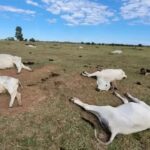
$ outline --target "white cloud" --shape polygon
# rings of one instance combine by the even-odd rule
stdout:
[[[35,11],[22,9],[13,7],[12,6],[0,5],[0,11],[6,11],[16,13],[22,14],[33,15],[35,14]]]
[[[135,22],[138,23],[142,23],[149,24],[150,22],[150,0],[123,0],[123,6],[120,8],[122,17],[127,20],[133,20],[134,24]]]
[[[26,3],[34,6],[39,6],[39,4],[38,3],[31,0],[26,0]]]
[[[59,15],[62,19],[66,21],[68,25],[95,25],[105,23],[107,23],[114,19],[114,12],[108,8],[108,7],[97,2],[93,2],[89,0],[56,0],[42,0],[46,5],[46,10],[55,15]]]

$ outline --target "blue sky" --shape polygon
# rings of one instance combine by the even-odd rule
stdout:
[[[141,43],[150,45],[150,0],[4,0],[0,2],[0,39],[8,37],[13,37],[15,33],[16,26],[22,26],[24,38],[33,38],[41,40],[52,41],[65,41],[82,42],[113,43],[120,43],[137,44]]]

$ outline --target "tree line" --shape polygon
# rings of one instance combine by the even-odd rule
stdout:
[[[81,42],[81,44],[92,45],[102,45],[115,46],[132,46],[130,47],[135,46],[143,47],[142,46],[144,45],[140,44],[135,45],[133,44],[126,44],[112,43],[102,43],[88,42]]]
[[[15,41],[15,38],[16,38],[17,41],[27,41],[33,42],[37,41],[33,38],[31,38],[28,40],[28,39],[23,37],[22,28],[19,26],[17,26],[15,30],[15,37],[13,37],[9,37],[5,40],[14,41]],[[125,44],[111,43],[110,44],[106,43],[102,43],[88,42],[82,42],[79,44],[93,45],[102,45],[117,46],[137,46],[141,47],[144,45],[140,44],[135,45],[131,44]],[[72,43],[74,42],[70,42],[68,43]]]

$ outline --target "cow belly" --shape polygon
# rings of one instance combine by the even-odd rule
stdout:
[[[0,60],[0,69],[12,68],[14,66],[12,62],[5,60]]]

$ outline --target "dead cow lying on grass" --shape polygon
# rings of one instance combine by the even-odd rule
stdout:
[[[122,50],[115,50],[110,53],[112,54],[122,54],[123,53]]]
[[[107,145],[111,143],[117,134],[129,134],[134,133],[145,130],[150,128],[150,106],[145,103],[142,101],[134,97],[127,93],[126,96],[133,102],[129,102],[127,98],[121,96],[117,93],[114,94],[119,98],[125,103],[117,107],[107,106],[99,106],[91,105],[84,103],[77,98],[71,98],[71,101],[76,104],[93,114],[98,118],[101,124],[105,126],[105,129],[108,129],[111,134],[110,139],[105,143],[98,139],[97,137],[96,128],[95,131],[95,136],[99,142],[100,142]]]
[[[20,73],[22,68],[23,68],[29,71],[32,71],[32,69],[27,66],[25,66],[22,62],[22,58],[20,57],[7,54],[0,54],[0,69],[13,68],[15,65],[17,67],[18,73]]]
[[[114,89],[116,88],[117,90],[116,82],[115,84],[116,80],[121,80],[127,78],[126,74],[125,73],[122,69],[102,69],[104,70],[93,72],[95,73],[91,73],[91,74],[85,71],[82,73],[80,74],[87,77],[97,77],[97,87],[96,89],[97,91],[104,90],[108,91],[110,88],[110,84],[112,84],[112,88]]]
[[[18,104],[21,105],[22,105],[21,98],[21,92],[20,94],[17,90],[19,86],[20,85],[21,85],[19,80],[15,78],[7,76],[0,76],[0,93],[4,93],[7,92],[9,93],[11,97],[9,105],[9,107],[12,107],[14,102],[15,98],[17,98]]]

